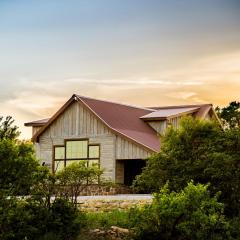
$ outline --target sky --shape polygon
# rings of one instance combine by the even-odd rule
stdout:
[[[234,0],[120,0],[43,0],[39,1],[31,0],[0,0],[0,116],[12,115],[22,133],[21,138],[31,138],[31,129],[23,126],[24,122],[50,117],[59,108],[75,93],[86,96],[142,106],[155,106],[202,103],[212,103],[216,106],[225,106],[231,101],[236,100],[240,101],[240,0]]]

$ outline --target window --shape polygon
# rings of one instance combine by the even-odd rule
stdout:
[[[88,166],[90,167],[95,166],[99,166],[99,160],[88,160]]]
[[[55,172],[60,171],[64,168],[64,161],[55,161],[54,164],[54,170]]]
[[[74,162],[85,161],[88,167],[89,166],[99,166],[100,154],[100,145],[94,144],[88,144],[88,140],[86,139],[79,139],[75,140],[65,140],[65,145],[63,146],[54,146],[54,172],[60,171],[61,170],[66,166]]]
[[[66,141],[66,159],[83,159],[88,157],[88,141],[86,140],[81,140],[77,141],[75,140],[73,141]]]
[[[85,162],[87,166],[87,160],[71,160],[67,160],[66,162],[66,166],[67,166],[75,162],[79,163],[80,162],[84,162],[85,161]]]
[[[98,159],[100,156],[100,146],[98,145],[89,145],[89,159]]]
[[[55,153],[55,160],[64,160],[65,158],[65,147],[63,146],[55,146],[54,155]]]

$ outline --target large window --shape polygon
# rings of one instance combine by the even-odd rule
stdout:
[[[99,167],[100,151],[100,145],[94,144],[88,144],[88,139],[79,139],[77,140],[65,140],[65,145],[61,146],[54,146],[54,172],[60,171],[61,170],[66,166],[74,162],[85,161],[88,166],[98,165]]]
[[[84,159],[88,158],[88,141],[86,140],[75,140],[73,141],[66,141],[66,159]]]

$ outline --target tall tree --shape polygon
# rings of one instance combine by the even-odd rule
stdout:
[[[17,139],[20,133],[17,126],[14,123],[14,119],[10,116],[5,117],[7,118],[0,117],[0,192],[6,192],[9,194],[28,194],[31,187],[33,183],[36,172],[38,172],[39,164],[35,157],[33,148],[32,143],[25,141],[21,141]]]
[[[142,174],[138,176],[135,182],[135,187],[143,191],[157,191],[168,181],[171,190],[178,190],[183,188],[191,179],[198,183],[211,183],[210,190],[214,193],[221,191],[220,200],[226,204],[228,215],[240,214],[240,129],[236,128],[224,131],[214,123],[209,121],[197,120],[190,118],[184,118],[179,129],[169,128],[161,143],[163,143],[161,152],[153,156],[147,161],[147,165]]]
[[[218,115],[222,121],[225,127],[228,128],[240,128],[240,102],[235,101],[231,101],[228,106],[222,108],[218,107],[215,109]]]
[[[20,134],[19,130],[18,132],[18,127],[15,125],[14,124],[15,121],[14,120],[11,116],[7,116],[4,120],[4,117],[0,116],[0,140],[5,139],[16,139]]]

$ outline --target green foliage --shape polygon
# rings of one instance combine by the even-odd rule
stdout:
[[[170,192],[167,185],[164,186],[159,193],[155,195],[154,199],[152,204],[141,209],[132,210],[131,220],[135,226],[136,239],[153,240],[163,239],[170,240],[187,240],[196,239],[194,240],[210,239],[215,240],[226,239],[230,239],[229,232],[229,224],[225,219],[223,213],[224,208],[223,204],[217,201],[217,195],[213,197],[210,196],[210,192],[207,190],[208,186],[199,184],[195,185],[191,182],[184,189],[178,192]]]
[[[53,196],[57,196],[56,183],[56,176],[52,174],[46,166],[38,166],[37,170],[34,174],[33,179],[34,177],[34,182],[31,188],[31,198],[41,203],[41,205],[45,206],[45,207],[49,208],[51,204],[51,199]]]
[[[222,108],[218,107],[215,109],[219,117],[222,121],[225,127],[228,128],[240,128],[240,102],[234,101],[232,102],[230,102],[228,106]]]
[[[68,239],[75,239],[78,234],[80,230],[80,227],[84,225],[85,221],[85,215],[77,210],[72,204],[66,201],[61,199],[57,199],[47,208],[39,202],[34,200],[30,198],[26,200],[13,198],[7,199],[6,198],[1,200],[0,209],[0,239],[5,240],[13,240],[11,239],[19,240],[26,239],[30,240],[57,239],[61,240]]]
[[[147,161],[147,165],[142,174],[138,176],[134,184],[135,189],[143,191],[157,191],[169,180],[169,188],[176,191],[183,188],[192,179],[197,183],[211,183],[210,190],[214,194],[220,190],[222,193],[220,198],[226,205],[226,214],[229,216],[238,215],[240,211],[240,149],[240,129],[231,129],[224,131],[216,124],[209,121],[195,120],[191,118],[186,118],[182,120],[180,128],[177,130],[169,128],[162,140],[163,145],[161,152],[152,157]]]
[[[89,167],[87,166],[85,161],[81,161],[79,162],[73,163],[64,168],[63,170],[58,172],[56,176],[58,180],[58,184],[64,186],[61,190],[63,196],[67,198],[71,198],[72,203],[77,204],[77,198],[84,189],[89,185],[98,183],[98,181],[100,177],[103,172],[98,166],[93,166]]]
[[[13,121],[9,116],[0,126],[0,240],[37,240],[52,239],[56,240],[75,239],[79,232],[81,227],[85,225],[85,214],[76,209],[74,205],[68,201],[57,197],[54,198],[56,184],[56,177],[50,173],[47,167],[41,166],[35,158],[32,144],[25,141],[20,141],[15,138],[18,136],[17,127],[12,127]],[[0,117],[0,122],[3,120]]]
[[[0,141],[0,189],[8,191],[12,194],[28,194],[32,185],[34,181],[34,175],[38,170],[39,164],[34,156],[33,148],[31,143],[22,141],[17,141],[10,139],[5,138]]]
[[[240,227],[239,229],[240,223],[240,216],[239,216],[229,219],[230,230],[232,238],[235,239],[239,240],[240,238]]]
[[[18,127],[16,125],[12,125],[14,124],[14,121],[12,117],[10,116],[8,116],[4,119],[1,115],[0,118],[0,140],[5,139],[11,139],[13,140],[17,138],[20,134],[19,130],[18,132]]]
[[[124,228],[128,228],[130,223],[129,222],[129,215],[128,211],[113,210],[110,212],[90,212],[86,214],[87,220],[87,224],[88,228],[93,229],[103,229],[108,229],[112,226],[118,226]]]

